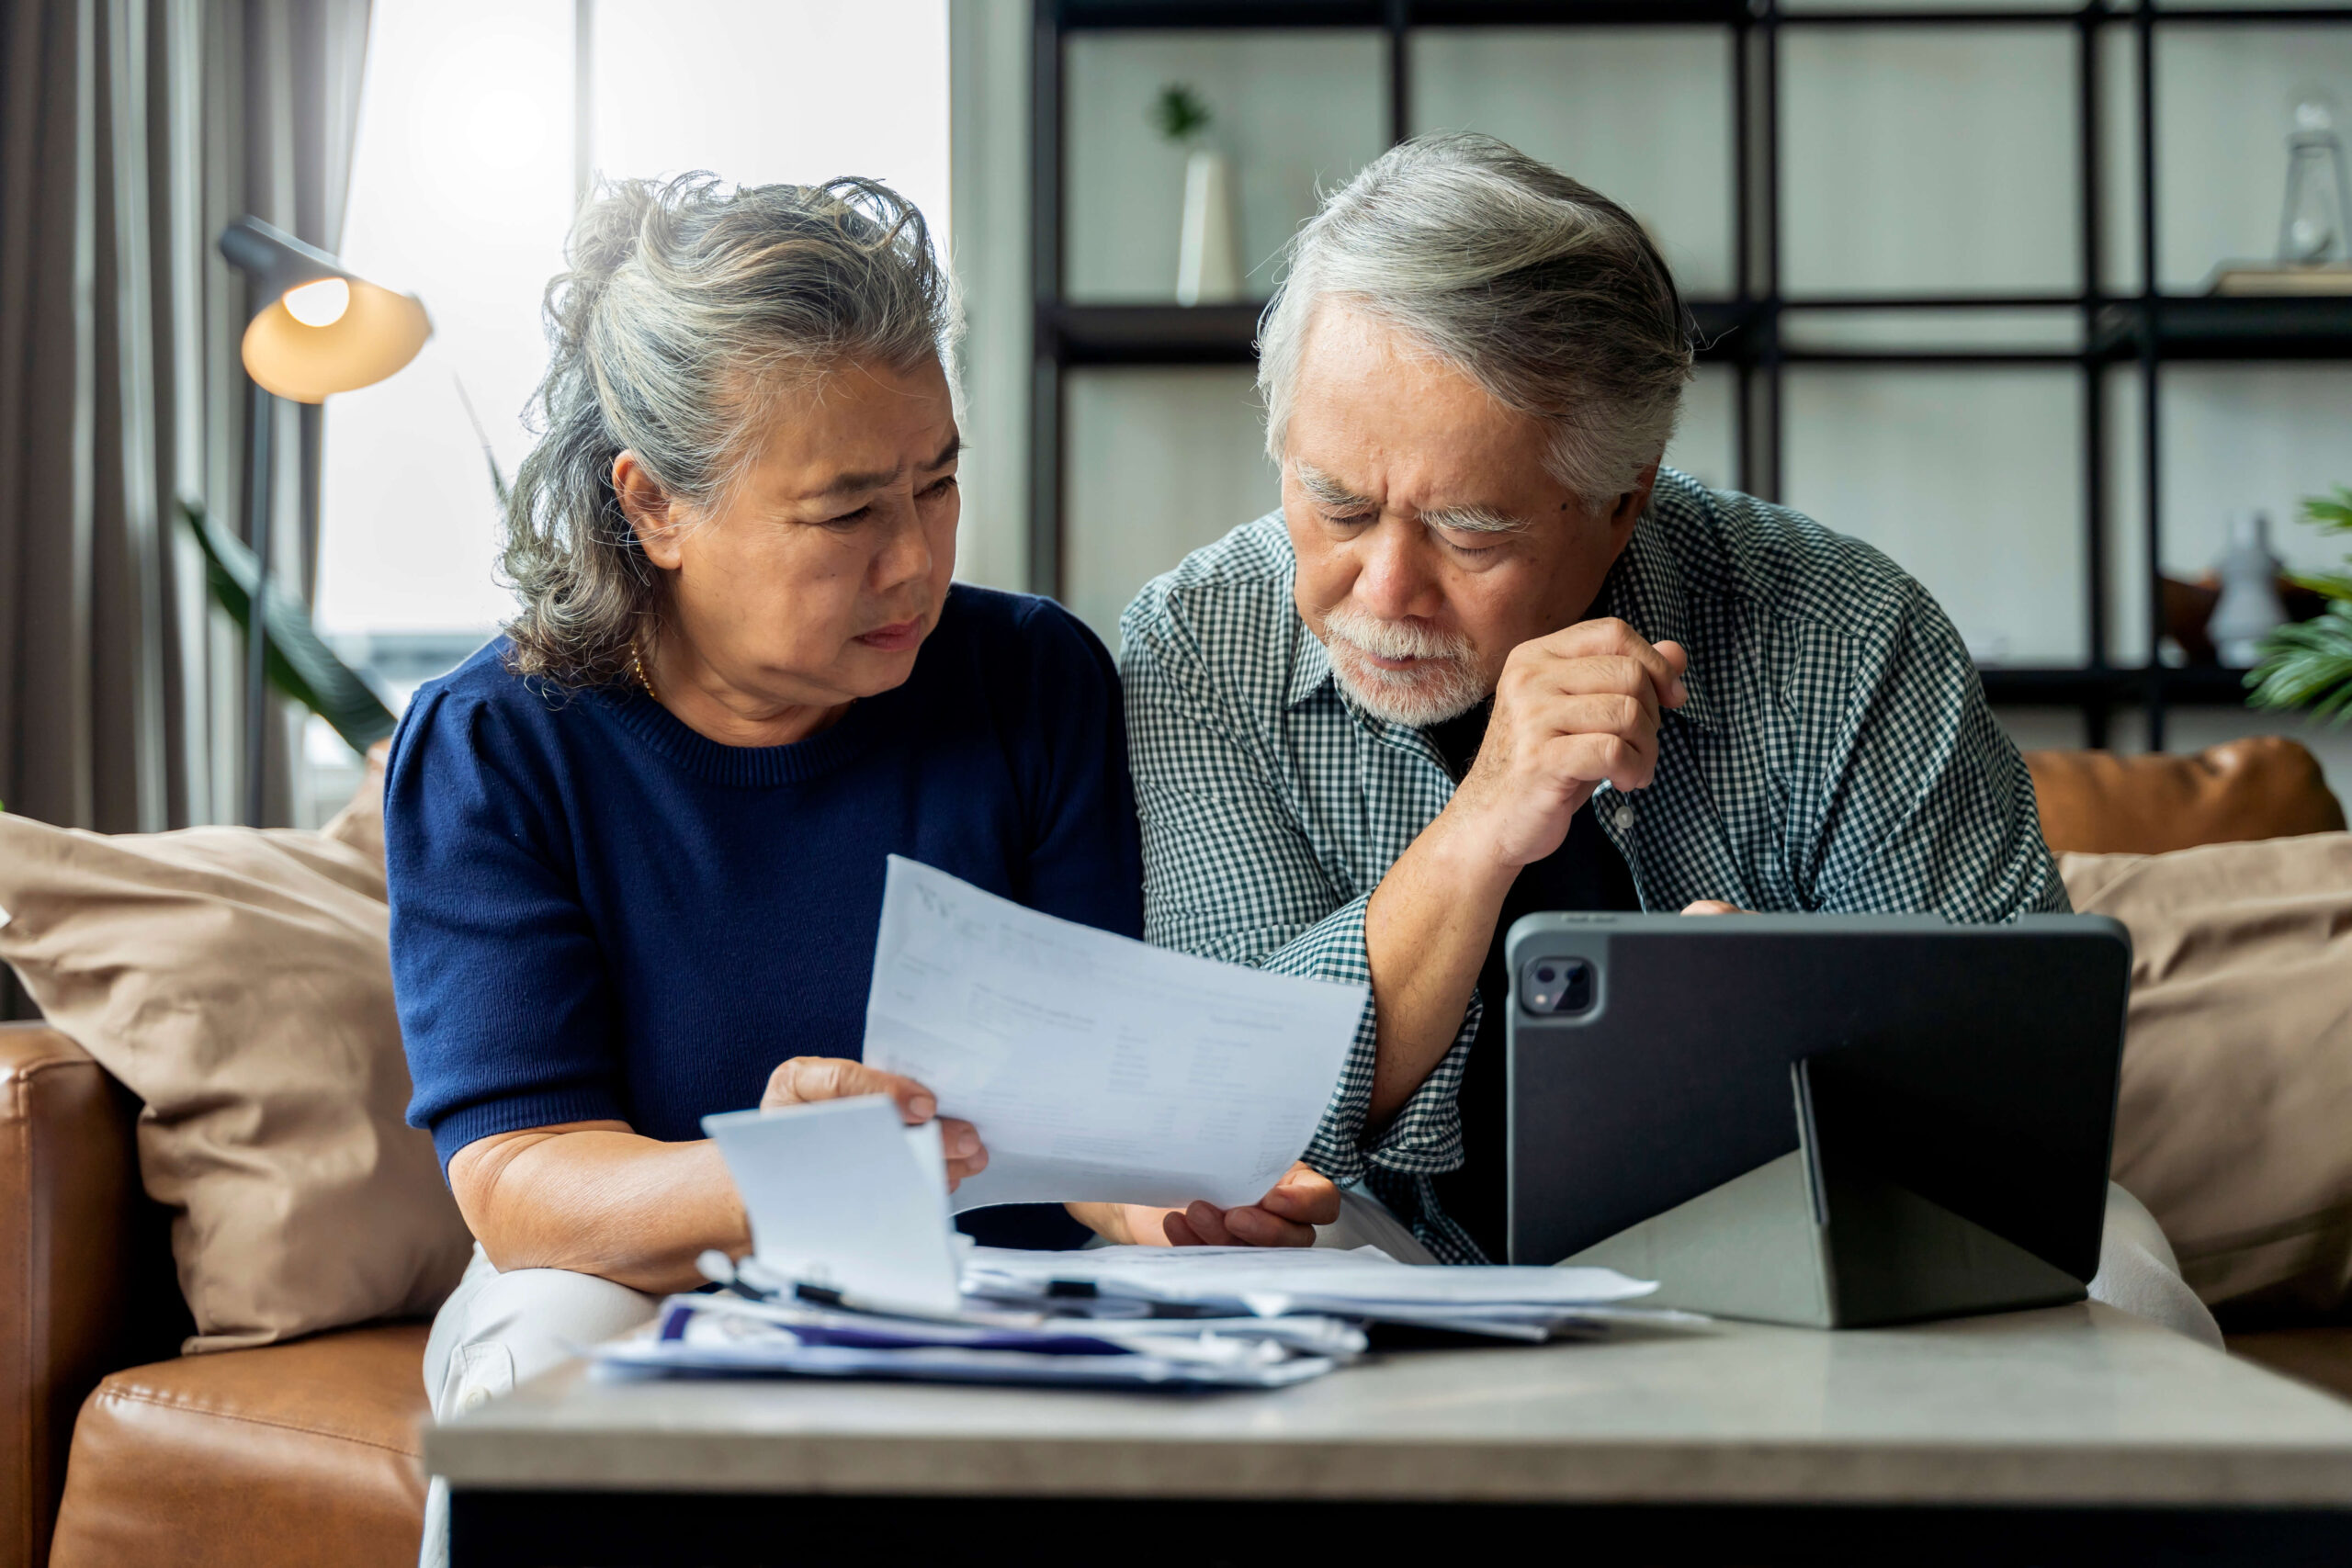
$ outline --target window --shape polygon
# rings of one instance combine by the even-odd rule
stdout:
[[[398,706],[422,682],[452,667],[492,636],[513,604],[494,575],[498,508],[482,443],[510,479],[531,444],[523,415],[547,359],[538,310],[545,284],[560,268],[582,158],[602,177],[653,176],[705,168],[734,183],[810,182],[851,173],[884,179],[920,206],[945,250],[949,156],[946,0],[870,0],[854,6],[792,0],[407,0],[375,7],[341,253],[357,272],[424,299],[435,335],[413,365],[386,382],[334,399],[326,411],[316,618],[322,633]],[[322,723],[311,723],[311,819],[332,811],[356,784],[357,763]],[[575,109],[582,54],[589,107],[586,148],[577,146]],[[575,25],[585,19],[588,49],[575,49]]]

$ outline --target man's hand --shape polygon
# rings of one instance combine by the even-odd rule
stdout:
[[[848,1059],[803,1056],[786,1060],[773,1071],[761,1101],[762,1110],[871,1094],[886,1094],[895,1100],[907,1124],[917,1125],[932,1119],[937,1112],[936,1098],[920,1082]],[[986,1168],[989,1156],[971,1123],[959,1119],[942,1118],[941,1132],[950,1190]]]
[[[1181,1209],[1108,1203],[1075,1203],[1069,1205],[1073,1215],[1113,1243],[1152,1246],[1231,1246],[1309,1247],[1315,1242],[1315,1225],[1335,1223],[1340,1207],[1339,1190],[1328,1178],[1300,1161],[1255,1204],[1222,1210],[1200,1201]]]
[[[1380,1127],[1416,1092],[1453,1045],[1507,895],[1521,869],[1555,852],[1600,780],[1632,791],[1650,784],[1657,762],[1661,711],[1686,702],[1684,649],[1670,641],[1653,646],[1622,620],[1587,621],[1517,646],[1505,662],[1479,754],[1447,806],[1392,865],[1367,903],[1364,929],[1379,1035],[1366,1125]]]
[[[1630,792],[1650,784],[1657,762],[1661,709],[1679,707],[1687,697],[1681,677],[1688,662],[1684,649],[1671,641],[1652,645],[1621,619],[1584,621],[1516,648],[1508,658],[1498,683],[1492,713],[1480,752],[1445,812],[1510,871],[1545,858],[1564,842],[1572,817],[1603,780]]]

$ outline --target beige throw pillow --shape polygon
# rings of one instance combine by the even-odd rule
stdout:
[[[402,1123],[411,1087],[392,1003],[382,866],[348,843],[305,832],[209,827],[146,836],[100,836],[0,814],[0,948],[51,1024],[76,1041],[144,1102],[137,1140],[146,1190],[175,1212],[173,1241],[180,1282],[198,1327],[189,1352],[249,1347],[366,1320],[430,1314],[453,1286],[469,1257],[470,1237],[444,1183],[429,1136]]]
[[[2206,1302],[2325,1312],[2352,1304],[2352,832],[2190,848],[2157,856],[2064,854],[2060,866],[2075,910],[2114,916],[2132,931],[2134,965],[2113,1176],[2150,1208],[2175,1246],[2186,1277]]]

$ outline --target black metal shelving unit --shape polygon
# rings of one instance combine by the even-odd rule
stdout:
[[[1391,141],[1410,133],[1410,35],[1419,28],[1669,26],[1726,30],[1731,34],[1735,281],[1733,297],[1689,301],[1700,326],[1701,359],[1736,371],[1736,486],[1770,499],[1780,492],[1783,372],[1791,366],[2073,367],[2083,380],[2083,539],[2089,663],[2078,668],[1985,667],[1982,677],[1995,704],[2081,709],[2088,745],[2104,746],[2117,709],[2140,706],[2150,749],[2162,748],[2169,707],[2241,705],[2245,695],[2237,671],[2163,663],[2161,367],[2174,361],[2352,360],[2352,298],[2218,298],[2158,292],[2155,40],[2166,28],[2352,24],[2352,5],[2279,8],[2158,8],[2145,0],[2065,9],[1785,9],[1775,0],[1034,0],[1032,241],[1035,315],[1031,442],[1031,580],[1038,592],[1060,591],[1064,513],[1063,373],[1074,366],[1250,365],[1260,305],[1088,304],[1064,299],[1064,40],[1074,31],[1341,28],[1385,32]],[[1787,297],[1780,291],[1780,39],[1791,28],[2063,28],[2075,33],[2080,291],[2056,294]],[[1786,342],[1789,312],[1894,309],[1955,312],[2031,310],[2071,310],[2080,321],[2078,347],[2048,349],[1822,349]],[[2109,373],[2135,367],[2140,385],[2142,510],[2149,628],[2143,660],[2120,664],[2108,659],[2114,570],[2109,552]],[[2108,175],[2101,39],[2132,38],[2140,290],[2106,293],[2101,220]]]

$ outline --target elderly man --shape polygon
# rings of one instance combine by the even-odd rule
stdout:
[[[1141,812],[1150,941],[1272,970],[1371,983],[1374,999],[1307,1163],[1340,1184],[1378,1197],[1441,1261],[1498,1258],[1502,1225],[1501,933],[1530,909],[1930,911],[1971,922],[2067,908],[2018,754],[1992,717],[1962,643],[1928,592],[1875,550],[1792,513],[1660,468],[1693,355],[1669,271],[1633,218],[1596,192],[1487,138],[1443,135],[1401,145],[1364,170],[1305,228],[1263,330],[1260,379],[1283,503],[1148,585],[1122,618],[1132,762]],[[1301,1201],[1220,1213],[1200,1205],[1163,1222],[1169,1240],[1281,1241],[1334,1207]]]

